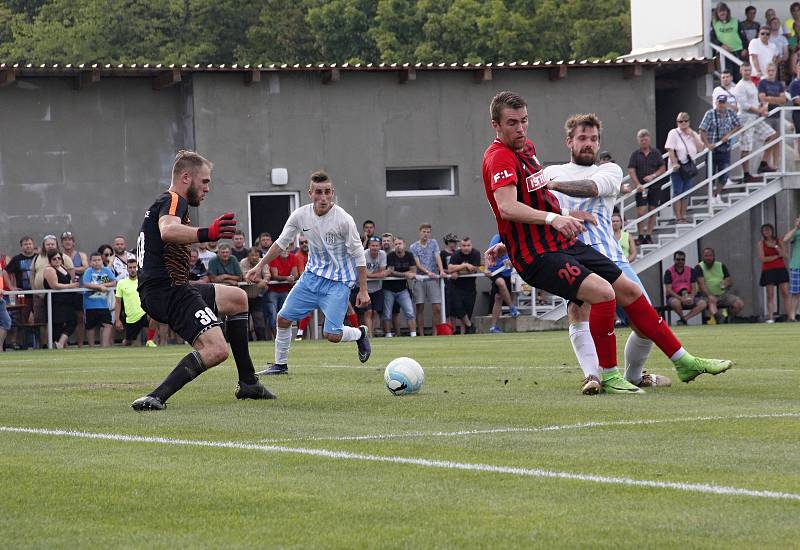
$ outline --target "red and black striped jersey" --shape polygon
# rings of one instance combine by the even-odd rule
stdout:
[[[191,246],[187,244],[168,243],[163,241],[158,223],[160,218],[165,215],[175,216],[181,219],[182,225],[189,225],[188,204],[186,199],[171,190],[160,195],[146,212],[139,236],[137,240],[137,258],[139,269],[138,279],[140,288],[146,284],[158,283],[173,286],[187,284],[189,277],[189,269]]]
[[[502,186],[512,185],[516,187],[518,201],[537,210],[561,214],[561,208],[557,198],[545,188],[535,189],[529,178],[543,168],[536,157],[533,143],[528,139],[522,151],[516,152],[496,138],[485,151],[483,159],[483,176],[486,195],[496,219],[499,234],[507,249],[509,257],[518,272],[523,273],[526,267],[532,264],[535,256],[544,253],[567,249],[572,245],[575,239],[567,239],[551,226],[516,222],[502,219],[493,192]]]

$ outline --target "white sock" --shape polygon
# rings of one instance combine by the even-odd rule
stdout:
[[[670,359],[673,363],[679,361],[685,354],[686,356],[687,352],[683,347],[680,347],[670,358]]]
[[[297,336],[302,336],[304,333],[303,329],[298,329],[297,332]]]
[[[392,332],[388,332],[383,335],[387,338],[395,337],[394,336],[394,334]]]
[[[411,331],[410,333],[410,337],[416,337],[417,335],[416,331]]]
[[[641,382],[644,366],[651,352],[653,345],[651,340],[640,337],[636,332],[632,332],[626,343],[624,353],[625,375],[625,379],[634,384]]]
[[[589,327],[589,322],[570,323],[569,330],[569,334],[572,345],[580,366],[586,377],[593,376],[600,378],[599,361],[593,339],[592,339]]]
[[[341,338],[340,342],[345,342],[356,341],[360,339],[362,335],[360,328],[356,328],[347,326],[343,326],[342,338]]]
[[[277,327],[277,331],[275,339],[275,363],[285,365],[288,363],[288,356],[291,340],[291,327],[285,328]]]

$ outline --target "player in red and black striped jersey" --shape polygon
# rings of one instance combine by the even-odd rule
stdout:
[[[240,288],[214,284],[188,284],[190,243],[215,241],[233,237],[236,224],[233,214],[222,214],[207,228],[191,227],[188,213],[189,206],[199,206],[210,189],[212,163],[195,152],[180,151],[176,157],[170,189],[161,195],[146,212],[137,243],[137,260],[140,272],[138,288],[143,308],[151,318],[167,324],[196,349],[184,357],[162,383],[153,392],[134,401],[131,407],[138,411],[164,409],[168,398],[201,373],[223,362],[228,356],[228,347],[218,314],[227,316],[226,329],[239,377],[235,392],[236,399],[274,399],[274,395],[258,382],[248,348],[248,300],[245,292]]]
[[[597,394],[601,389],[610,393],[641,393],[641,389],[626,381],[618,371],[614,330],[616,299],[639,330],[675,362],[680,379],[687,382],[705,372],[717,374],[731,367],[731,362],[696,358],[687,353],[644,296],[640,287],[624,275],[611,259],[574,238],[585,230],[584,223],[596,223],[592,214],[571,212],[563,216],[557,198],[549,191],[532,143],[527,137],[528,121],[527,104],[520,95],[510,92],[501,92],[494,97],[490,105],[491,123],[497,137],[486,150],[483,160],[483,175],[486,195],[497,221],[499,233],[503,242],[487,251],[487,264],[493,263],[497,256],[507,252],[519,275],[533,287],[542,289],[570,300],[568,313],[571,324],[581,318],[579,307],[585,302],[591,305],[592,320],[589,327],[595,350],[587,350],[587,356],[595,356],[580,364],[586,375],[582,388],[583,394]]]

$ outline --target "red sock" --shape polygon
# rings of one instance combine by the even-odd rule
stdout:
[[[299,322],[298,329],[303,331],[304,333],[307,328],[310,322],[311,316],[309,315],[304,318]]]
[[[348,315],[348,319],[350,326],[356,328],[360,326],[358,321],[358,317],[357,314],[353,313],[353,314]]]
[[[590,322],[590,332],[596,348],[600,367],[606,369],[615,368],[617,363],[616,338],[614,332],[614,325],[616,306],[616,300],[612,300],[591,305]]]
[[[667,325],[647,300],[643,294],[637,300],[628,306],[623,308],[633,324],[649,339],[655,343],[669,359],[682,347],[680,342],[675,336]]]
[[[154,340],[156,333],[156,329],[147,329],[147,340]]]

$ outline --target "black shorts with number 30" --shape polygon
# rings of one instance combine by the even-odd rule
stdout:
[[[582,282],[589,274],[594,273],[613,284],[622,273],[615,263],[595,249],[586,245],[580,241],[576,241],[569,249],[553,252],[548,252],[534,257],[534,261],[525,268],[521,275],[523,279],[534,288],[541,289],[574,302],[581,306],[583,302],[577,299],[578,290]]]
[[[149,316],[157,321],[167,324],[188,343],[193,344],[200,335],[211,328],[222,324],[217,315],[214,284],[190,284],[174,286],[162,284],[148,284],[139,288],[142,307]]]

